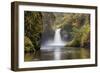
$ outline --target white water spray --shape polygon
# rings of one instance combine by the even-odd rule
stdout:
[[[66,42],[62,41],[60,31],[62,30],[60,28],[55,30],[54,40],[53,41],[49,41],[45,43],[46,44],[42,46],[41,49],[44,50],[50,51],[53,50],[54,52],[54,59],[56,60],[60,60],[61,58],[61,48],[64,47],[65,43]]]
[[[53,42],[48,44],[48,45],[55,46],[64,46],[65,45],[64,41],[62,41],[60,33],[61,29],[59,28],[60,29],[56,29],[54,37],[54,41]]]

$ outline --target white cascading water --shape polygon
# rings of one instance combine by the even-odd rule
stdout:
[[[62,41],[60,31],[62,30],[60,28],[55,30],[54,40],[52,41],[50,40],[45,43],[46,44],[42,46],[47,46],[51,47],[56,46],[54,47],[63,46],[66,44],[64,43],[66,42]]]
[[[60,31],[62,29],[58,28],[60,29],[56,29],[55,33],[54,40],[53,44],[57,46],[64,46],[65,44],[62,40],[61,38]]]
[[[54,50],[54,59],[56,60],[60,60],[61,58],[61,47],[64,47],[65,44],[63,40],[62,42],[60,31],[62,30],[60,28],[55,30],[54,40],[52,41],[45,42],[47,43],[45,45],[41,47],[42,51],[44,49],[50,51],[50,50]]]
[[[60,33],[61,29],[59,28],[60,29],[56,29],[54,39],[53,45],[52,43],[53,46],[60,46],[60,47],[65,45],[66,44],[62,41]],[[61,49],[58,47],[57,48],[55,47],[55,49],[54,56],[55,60],[60,60],[61,56]]]

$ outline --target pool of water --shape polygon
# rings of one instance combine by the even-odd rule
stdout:
[[[24,61],[39,61],[52,60],[62,60],[75,59],[85,59],[90,58],[90,49],[88,48],[72,47],[47,47],[49,48],[45,48],[38,51],[34,54],[35,53],[25,53],[24,57]]]

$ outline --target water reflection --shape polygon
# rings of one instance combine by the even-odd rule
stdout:
[[[54,48],[50,47],[48,49],[46,48],[40,50],[35,53],[36,54],[30,53],[25,53],[25,61],[36,61],[49,60],[61,60],[74,59],[83,59],[90,58],[90,53],[89,48],[85,48],[71,47],[62,47],[64,48],[60,47],[54,47],[56,48],[52,47]]]

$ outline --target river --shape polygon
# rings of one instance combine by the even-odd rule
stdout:
[[[54,49],[54,46],[51,50],[51,46],[50,48],[46,49],[48,48],[44,49],[42,49],[36,52],[35,54],[31,53],[25,53],[24,57],[24,61],[43,61],[47,60],[45,61],[50,60],[62,60],[75,59],[85,59],[90,58],[90,52],[89,48],[85,48],[75,47],[62,47],[64,48],[60,47],[55,47]]]

